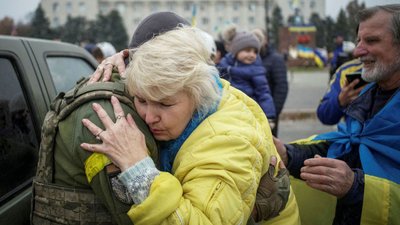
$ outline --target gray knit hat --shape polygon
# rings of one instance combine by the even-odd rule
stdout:
[[[152,14],[145,18],[140,22],[133,35],[130,43],[128,47],[129,49],[135,48],[139,46],[145,42],[160,34],[171,30],[179,26],[190,25],[188,21],[176,14],[172,12],[164,11],[166,12],[157,12]]]
[[[251,47],[257,49],[257,52],[259,52],[260,47],[260,43],[258,39],[255,35],[250,32],[238,32],[234,37],[231,43],[231,51],[232,55],[236,56],[239,51],[245,48]]]

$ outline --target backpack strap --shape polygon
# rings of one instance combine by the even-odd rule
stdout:
[[[59,118],[58,116],[61,104],[63,99],[64,93],[60,93],[55,99],[52,103],[49,110],[46,115],[42,126],[40,147],[38,155],[39,155],[38,163],[36,173],[35,180],[44,183],[51,183],[53,179],[53,149],[55,141],[56,134],[58,129]]]
[[[134,108],[133,99],[128,95],[124,84],[119,80],[112,82],[98,82],[90,85],[86,85],[88,79],[79,81],[75,87],[66,93],[60,93],[52,103],[50,107],[50,111],[46,114],[42,127],[42,132],[37,170],[35,179],[40,182],[47,183],[53,183],[53,164],[54,156],[53,151],[55,142],[55,138],[58,131],[58,123],[68,116],[78,107],[90,101],[101,99],[109,99],[113,96],[117,97],[120,102],[127,105],[132,108]]]

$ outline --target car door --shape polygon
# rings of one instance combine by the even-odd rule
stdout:
[[[31,196],[31,185],[36,168],[40,139],[41,124],[50,105],[51,101],[59,92],[69,90],[80,77],[89,75],[94,72],[97,62],[83,49],[74,45],[57,42],[35,39],[15,38],[0,36],[0,172],[0,224],[29,224],[29,220]]]

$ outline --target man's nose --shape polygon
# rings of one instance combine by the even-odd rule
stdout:
[[[353,52],[353,56],[357,58],[358,57],[360,57],[367,54],[368,52],[366,48],[365,49],[363,45],[360,41],[360,44],[359,42]]]

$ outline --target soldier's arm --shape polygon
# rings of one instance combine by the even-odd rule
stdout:
[[[110,101],[105,99],[88,102],[76,109],[60,126],[60,133],[71,136],[63,138],[66,147],[66,160],[69,164],[63,164],[72,166],[71,170],[67,168],[65,174],[70,175],[65,177],[63,182],[67,182],[67,185],[88,189],[93,191],[95,195],[103,204],[111,215],[114,221],[118,224],[132,224],[126,213],[133,203],[128,198],[124,198],[125,194],[123,187],[116,178],[119,173],[119,169],[112,165],[108,159],[104,155],[98,154],[94,154],[82,150],[79,145],[83,142],[94,143],[99,142],[83,125],[81,121],[85,118],[89,119],[102,128],[102,124],[97,116],[92,109],[91,105],[95,102],[100,104],[105,108],[112,111],[112,107]],[[62,158],[57,158],[57,164],[61,164]],[[132,110],[125,106],[126,111]],[[68,135],[65,131],[70,131]],[[59,141],[57,143],[63,143]]]

